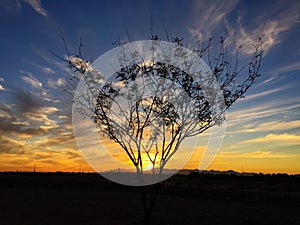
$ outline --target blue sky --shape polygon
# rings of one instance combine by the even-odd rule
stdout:
[[[153,20],[153,32],[166,40],[163,24],[164,22],[170,36],[183,37],[185,46],[192,46],[198,40],[204,41],[213,36],[218,36],[227,28],[232,46],[242,45],[241,57],[247,57],[251,51],[251,44],[260,37],[263,39],[265,52],[261,71],[262,75],[247,94],[245,99],[239,100],[230,110],[227,115],[227,130],[222,148],[220,153],[209,169],[230,169],[260,172],[277,172],[300,173],[300,118],[299,114],[300,102],[300,63],[299,59],[300,53],[300,1],[294,1],[83,1],[63,1],[5,0],[0,2],[0,83],[0,170],[29,170],[35,162],[41,170],[66,170],[73,171],[80,167],[89,169],[78,151],[72,134],[71,115],[71,98],[63,91],[69,72],[64,63],[49,53],[49,49],[63,57],[65,53],[61,38],[65,38],[70,49],[76,53],[80,37],[83,37],[84,49],[84,56],[91,61],[113,47],[112,42],[127,39],[125,26],[132,40],[142,40],[151,38],[151,11]],[[196,159],[189,164],[191,168],[197,164]]]

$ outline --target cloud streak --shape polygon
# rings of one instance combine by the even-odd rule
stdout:
[[[289,130],[296,129],[300,129],[300,120],[296,120],[294,121],[281,121],[283,122],[278,121],[274,121],[262,123],[255,123],[249,124],[242,126],[241,127],[238,131],[232,132],[230,132],[230,134],[237,133],[245,133],[262,132],[281,131],[285,132]]]
[[[288,158],[297,156],[296,154],[278,153],[271,151],[257,151],[247,152],[243,153],[239,151],[233,152],[235,151],[225,152],[225,151],[220,154],[220,158],[226,159],[227,158],[241,158],[254,159],[256,158],[261,159],[265,158],[264,159],[270,158],[268,159],[281,158]]]
[[[276,88],[269,90],[254,94],[248,95],[247,95],[245,99],[242,100],[246,101],[254,99],[261,97],[262,97],[273,94],[280,91],[284,90],[288,88],[288,86],[283,87],[277,88]]]
[[[291,145],[300,145],[300,136],[291,134],[283,133],[285,134],[269,134],[263,137],[253,139],[249,140],[248,140],[241,142],[241,144],[256,143],[261,143],[276,142],[286,144],[283,142],[288,142],[290,146]]]
[[[279,68],[273,69],[275,70],[268,71],[268,73],[274,75],[274,76],[285,73],[295,71],[299,71],[300,69],[300,62],[298,61],[299,62],[294,62],[284,66],[282,66]],[[267,81],[266,82],[267,84]]]
[[[239,123],[248,121],[252,121],[260,119],[264,119],[271,116],[278,115],[279,115],[290,112],[300,107],[300,99],[298,98],[292,98],[290,99],[286,99],[269,102],[267,103],[269,104],[260,104],[253,107],[233,111],[228,113],[227,117],[231,124],[232,123],[237,122]]]
[[[40,0],[26,0],[25,2],[29,4],[36,12],[45,17],[48,17],[48,13],[44,8]]]
[[[55,74],[55,71],[48,67],[40,67],[43,72],[47,74]]]

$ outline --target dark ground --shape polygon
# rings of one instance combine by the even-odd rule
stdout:
[[[151,224],[160,225],[265,225],[300,225],[300,178],[295,176],[281,175],[256,175],[252,177],[247,177],[231,175],[203,175],[196,173],[188,175],[177,175],[161,184],[161,189],[153,213]],[[143,224],[143,216],[139,188],[118,185],[108,181],[97,174],[65,173],[0,173],[0,225],[134,225]]]

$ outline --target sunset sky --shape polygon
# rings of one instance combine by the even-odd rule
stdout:
[[[300,40],[300,1],[170,1],[82,1],[50,0],[46,1],[22,0],[2,0],[0,4],[0,160],[0,171],[32,171],[35,163],[38,171],[92,171],[77,148],[72,129],[72,98],[63,90],[70,72],[65,63],[49,53],[49,49],[61,56],[65,55],[61,37],[65,38],[69,47],[73,52],[77,51],[80,37],[83,37],[83,53],[86,59],[92,61],[113,47],[112,43],[119,40],[127,39],[125,25],[133,40],[142,40],[151,38],[151,11],[153,20],[153,31],[165,40],[165,34],[162,23],[164,23],[170,34],[184,38],[184,46],[190,46],[198,40],[204,41],[213,36],[218,36],[227,28],[232,42],[244,46],[241,50],[242,56],[249,56],[251,44],[260,37],[264,40],[264,57],[261,71],[262,75],[248,92],[245,99],[239,100],[227,113],[227,128],[221,150],[215,160],[208,169],[223,170],[235,170],[241,172],[286,173],[293,174],[300,173]],[[205,133],[202,143],[186,167],[191,169],[198,168],[201,154],[205,147]]]

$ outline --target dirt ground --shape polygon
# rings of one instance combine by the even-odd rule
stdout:
[[[103,188],[95,187],[91,188],[88,184],[93,181],[80,178],[81,182],[77,183],[77,187],[65,185],[76,177],[66,179],[62,177],[54,178],[38,178],[39,184],[31,178],[13,177],[2,179],[0,175],[0,225],[133,225],[144,224],[140,195],[138,191],[129,187],[122,189],[117,186],[107,186]],[[291,194],[291,189],[298,193],[294,186],[285,192],[280,191],[282,197],[276,198],[267,197],[265,201],[256,200],[250,201],[249,195],[229,194],[237,191],[225,185],[221,181],[218,189],[210,188],[209,192],[202,191],[200,195],[192,191],[196,184],[183,185],[182,181],[177,181],[175,186],[170,182],[162,186],[162,190],[158,197],[150,224],[161,225],[279,225],[300,225],[299,196]],[[66,180],[64,185],[57,185],[57,180]],[[177,186],[184,186],[190,189],[178,189]],[[285,194],[290,199],[284,202]],[[266,195],[259,195],[258,199],[262,198]],[[245,201],[239,196],[245,196]],[[214,181],[214,185],[219,183]],[[239,183],[235,181],[235,186]]]

